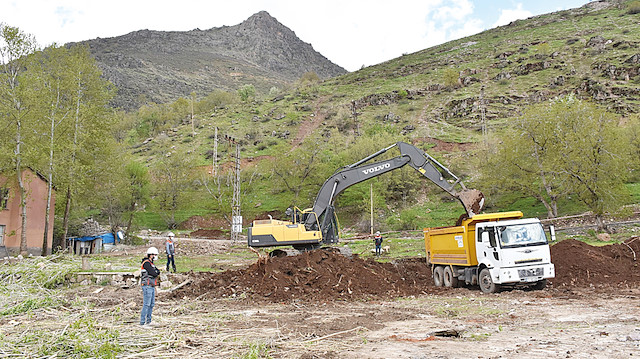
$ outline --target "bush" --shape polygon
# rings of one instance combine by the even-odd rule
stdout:
[[[639,14],[640,12],[640,1],[631,1],[627,6],[627,10],[628,14]]]
[[[445,87],[450,88],[454,88],[458,86],[459,82],[459,71],[453,68],[448,68],[444,70],[443,79],[443,80]]]

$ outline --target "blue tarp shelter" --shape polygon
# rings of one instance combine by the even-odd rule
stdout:
[[[105,244],[115,244],[116,239],[113,233],[109,232],[95,236],[88,236],[68,238],[67,240],[74,253],[79,254],[85,254],[98,253],[102,252],[102,246]]]
[[[70,238],[67,240],[73,240],[81,242],[92,241],[100,238],[101,239],[103,244],[115,244],[115,237],[112,233],[108,232],[110,233],[106,233],[96,236],[89,236]]]

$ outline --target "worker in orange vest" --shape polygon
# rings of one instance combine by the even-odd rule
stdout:
[[[151,247],[146,251],[147,256],[142,260],[141,271],[141,281],[143,296],[143,303],[140,320],[140,325],[152,326],[152,313],[155,302],[156,291],[155,288],[158,284],[158,278],[160,271],[154,264],[154,260],[158,258],[159,252],[156,247]]]
[[[167,236],[168,236],[167,240],[165,244],[167,257],[166,271],[169,272],[170,266],[171,263],[173,270],[174,274],[176,272],[175,257],[175,246],[173,240],[175,236],[173,232],[169,232]]]

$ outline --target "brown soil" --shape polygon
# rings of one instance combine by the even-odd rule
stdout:
[[[423,259],[409,259],[391,263],[378,262],[371,259],[364,260],[357,257],[349,258],[327,250],[317,250],[290,257],[271,258],[266,261],[258,261],[245,269],[231,270],[217,274],[205,273],[193,273],[197,278],[194,284],[175,294],[176,297],[190,296],[197,297],[207,293],[212,297],[234,297],[243,293],[275,302],[279,302],[302,298],[321,302],[352,299],[381,298],[416,295],[436,292],[440,290],[432,286],[430,270]]]
[[[572,286],[603,287],[613,286],[626,287],[637,287],[640,283],[640,271],[638,265],[638,255],[640,255],[640,237],[634,237],[621,244],[614,244],[602,246],[592,246],[580,241],[569,239],[562,241],[551,247],[552,261],[556,268],[556,277],[552,281],[554,287]]]
[[[348,258],[332,251],[318,250],[291,257],[273,258],[255,263],[245,269],[233,270],[215,274],[207,273],[192,273],[195,280],[193,284],[173,294],[176,298],[205,296],[218,298],[227,297],[249,296],[255,300],[260,298],[273,302],[284,302],[300,299],[307,301],[326,302],[340,300],[379,299],[441,293],[445,289],[433,287],[430,269],[423,258],[413,258],[387,263],[380,262],[370,259],[364,260],[358,257]],[[569,238],[551,247],[552,259],[556,269],[556,278],[549,281],[553,288],[598,287],[616,287],[621,288],[638,287],[640,283],[640,273],[633,253],[640,254],[640,240],[629,239],[627,243],[596,247]]]

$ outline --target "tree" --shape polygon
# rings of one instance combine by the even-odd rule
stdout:
[[[459,80],[460,72],[453,68],[446,68],[444,71],[443,75],[443,79],[445,87],[452,89],[452,88],[456,88],[459,84]]]
[[[144,166],[134,161],[130,161],[125,168],[126,174],[128,179],[127,184],[126,196],[128,204],[128,220],[126,228],[125,235],[128,239],[130,233],[133,220],[136,211],[139,205],[147,203],[149,198],[149,176],[148,169]]]
[[[320,79],[316,72],[310,71],[311,72],[306,72],[302,75],[298,81],[301,86],[308,86],[318,84],[320,81]]]
[[[44,222],[45,222],[41,255],[47,255],[51,206],[53,192],[54,170],[54,165],[57,165],[57,153],[63,151],[67,142],[60,138],[57,129],[67,118],[71,110],[71,106],[69,93],[71,82],[71,77],[68,70],[68,58],[67,49],[53,45],[31,56],[29,69],[38,79],[38,100],[33,106],[40,111],[32,111],[32,115],[37,116],[36,127],[43,127],[38,131],[48,145],[42,145],[38,149],[46,163],[40,166],[44,171],[48,182],[45,215]]]
[[[9,165],[5,164],[6,167],[13,167],[20,194],[21,224],[20,253],[27,256],[27,217],[26,204],[28,196],[23,179],[23,171],[29,164],[25,157],[27,155],[23,146],[30,134],[29,129],[30,124],[27,116],[29,112],[29,103],[33,98],[32,89],[28,83],[33,80],[27,76],[25,69],[25,63],[27,56],[33,53],[37,47],[35,39],[30,35],[21,31],[16,27],[12,27],[0,22],[0,65],[2,69],[0,73],[0,113],[2,118],[0,146],[5,147],[13,146],[13,149],[5,148],[1,151],[9,151]]]
[[[176,215],[178,211],[190,205],[189,200],[193,192],[194,168],[193,157],[188,154],[180,152],[168,152],[163,154],[161,159],[152,167],[152,176],[154,184],[153,199],[155,205],[169,228],[176,228],[178,223]]]
[[[71,86],[68,94],[71,106],[70,113],[69,147],[68,154],[65,158],[66,162],[60,164],[65,168],[62,183],[66,184],[65,205],[63,221],[63,236],[62,247],[64,248],[68,231],[68,223],[74,195],[92,179],[100,178],[102,174],[93,172],[100,166],[95,166],[96,162],[104,160],[109,161],[106,157],[114,153],[108,149],[113,145],[114,140],[110,133],[114,115],[108,110],[107,105],[114,95],[113,84],[101,78],[101,72],[86,46],[75,46],[70,48],[66,65],[71,77]]]
[[[624,185],[630,171],[628,164],[631,162],[628,156],[631,151],[631,144],[625,128],[621,126],[619,118],[614,114],[608,112],[591,103],[575,100],[570,97],[557,101],[554,105],[558,119],[559,133],[557,137],[559,158],[558,166],[562,173],[567,175],[571,192],[595,214],[599,230],[607,230],[603,217],[604,213],[617,209],[622,201],[628,194]]]
[[[247,102],[250,98],[254,98],[256,93],[255,88],[253,85],[249,84],[245,84],[237,91],[240,98],[242,102]]]
[[[558,199],[567,194],[566,176],[561,174],[557,166],[557,159],[556,122],[557,118],[552,107],[546,105],[530,107],[521,118],[516,119],[511,127],[500,138],[501,142],[495,153],[489,154],[487,163],[479,167],[485,170],[483,183],[490,188],[496,188],[495,192],[502,192],[506,191],[523,193],[539,200],[546,207],[548,219],[557,217],[558,213],[557,203]]]
[[[329,157],[326,145],[322,138],[307,138],[301,146],[284,154],[273,161],[271,169],[274,174],[274,188],[281,192],[288,191],[292,196],[291,203],[300,205],[299,200],[302,199],[307,201],[312,200],[322,184],[330,175],[328,164]]]
[[[558,216],[557,200],[567,195],[574,195],[596,215],[600,229],[605,229],[603,215],[617,207],[625,193],[624,182],[628,174],[629,154],[631,150],[630,141],[616,116],[590,103],[578,100],[570,96],[530,107],[503,137],[495,153],[488,155],[488,162],[485,167],[484,182],[498,191],[510,191],[521,192],[534,197],[541,201],[547,209],[549,217]]]

